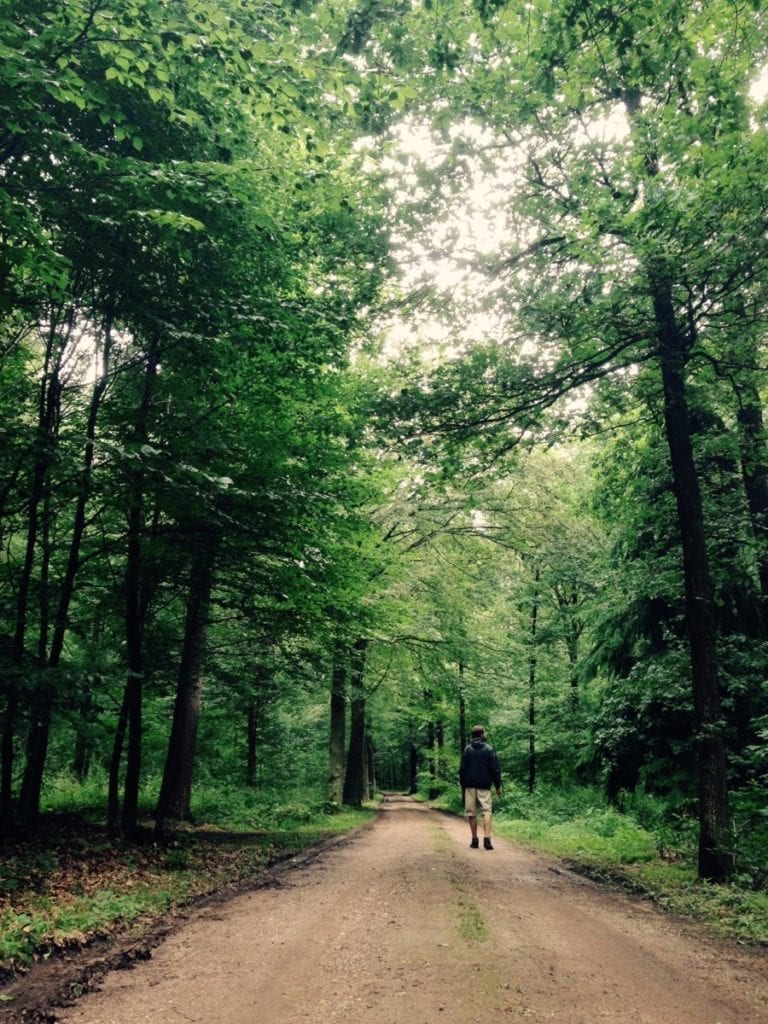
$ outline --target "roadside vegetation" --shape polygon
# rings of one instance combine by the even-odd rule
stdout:
[[[364,825],[374,816],[372,807],[327,813],[315,795],[268,792],[248,800],[248,794],[205,790],[195,806],[195,822],[160,843],[153,837],[148,816],[144,838],[130,843],[108,832],[101,824],[97,806],[76,805],[72,788],[62,787],[44,813],[39,829],[0,854],[0,979],[10,978],[34,962],[124,931],[135,925],[139,930],[203,897],[255,881],[264,870],[331,837]]]
[[[651,900],[668,912],[692,917],[743,943],[768,945],[768,894],[765,890],[766,861],[750,861],[748,844],[741,843],[736,850],[740,869],[731,884],[712,885],[696,877],[696,835],[692,820],[671,814],[664,802],[647,797],[629,798],[623,811],[608,804],[600,791],[592,788],[558,789],[542,785],[533,796],[519,786],[505,784],[503,796],[495,801],[493,830],[496,834],[519,843],[535,851],[564,860],[568,866],[599,881],[616,884]],[[437,807],[461,815],[460,791],[447,790],[432,803]],[[755,851],[766,841],[765,834],[751,836]],[[749,813],[744,809],[742,824]]]

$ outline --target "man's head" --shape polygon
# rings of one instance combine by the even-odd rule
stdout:
[[[478,739],[485,739],[485,730],[483,726],[479,725],[474,725],[471,730],[471,736],[473,740]]]

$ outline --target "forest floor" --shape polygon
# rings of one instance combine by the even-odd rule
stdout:
[[[471,1024],[492,1019],[575,1024],[765,1024],[768,1020],[768,951],[718,939],[691,922],[664,915],[649,901],[586,879],[556,862],[496,838],[494,851],[469,850],[467,824],[402,796],[386,797],[375,825],[327,845],[318,857],[305,856],[272,869],[261,887],[191,910],[184,920],[157,933],[155,949],[145,941],[140,961],[124,949],[123,964],[133,969],[109,971],[99,978],[98,987],[69,1005],[29,1018],[20,1006],[9,1020],[33,1019],[70,1024],[165,1024],[188,1021],[210,1024],[349,1024]]]

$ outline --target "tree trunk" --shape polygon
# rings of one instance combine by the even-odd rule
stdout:
[[[466,719],[466,705],[464,689],[464,672],[465,668],[464,663],[460,660],[458,668],[459,675],[458,698],[459,722],[459,741],[460,753],[462,753],[468,742],[468,737]]]
[[[351,654],[350,686],[351,690],[350,715],[350,734],[343,793],[343,803],[355,807],[361,807],[364,798],[365,748],[365,708],[364,673],[365,659],[368,643],[366,639],[361,638],[356,641]]]
[[[131,697],[127,683],[124,691],[114,736],[109,768],[107,819],[109,831],[117,831],[120,816],[119,794],[120,774],[120,768],[124,744],[128,726],[128,714]]]
[[[254,787],[256,782],[257,758],[260,718],[260,710],[257,698],[252,697],[249,702],[247,710],[247,743],[246,766],[246,782],[249,787]]]
[[[55,670],[60,666],[69,619],[69,611],[74,591],[86,521],[86,511],[91,489],[97,418],[103,396],[107,386],[111,344],[111,321],[107,322],[104,335],[101,373],[93,388],[86,428],[86,441],[66,569],[61,584],[50,652],[47,657],[48,669]],[[44,687],[29,737],[27,759],[21,793],[21,816],[26,825],[33,824],[37,818],[55,694],[52,677]],[[41,607],[41,628],[40,633],[41,663],[46,659],[48,625],[47,578],[47,567],[42,578],[42,592],[46,601]],[[44,544],[46,566],[49,555]]]
[[[8,674],[4,681],[5,697],[5,713],[3,723],[2,748],[1,752],[2,764],[0,770],[0,838],[6,837],[10,829],[13,809],[12,802],[13,771],[14,761],[14,735],[18,705],[18,695],[17,682],[13,674]]]
[[[90,732],[90,723],[93,719],[94,707],[92,696],[90,691],[83,696],[82,703],[82,712],[75,725],[72,767],[72,774],[81,783],[85,781],[90,771],[94,746]],[[92,643],[97,646],[101,641],[105,613],[103,609],[97,609],[93,617],[92,628]]]
[[[578,614],[579,594],[577,589],[555,585],[555,598],[560,615],[563,621],[564,633],[564,639],[569,665],[569,702],[572,710],[575,714],[579,709],[580,698],[578,671],[579,643],[583,628],[583,624]]]
[[[670,285],[661,268],[653,268],[649,274],[658,335],[659,353],[664,395],[664,417],[676,498],[683,559],[686,622],[690,649],[694,711],[697,731],[699,794],[699,835],[698,866],[700,877],[714,881],[725,880],[733,870],[732,856],[726,850],[730,819],[725,745],[723,737],[713,594],[714,590],[708,562],[701,493],[694,458],[689,411],[684,374],[684,341],[676,321]]]
[[[363,744],[362,785],[363,800],[369,800],[371,792],[371,780],[369,770],[368,744],[367,721],[364,727]]]
[[[332,672],[330,703],[329,764],[328,791],[328,802],[330,807],[340,807],[343,801],[344,791],[346,713],[346,656],[341,645],[337,646]]]
[[[761,619],[764,636],[768,635],[768,454],[762,404],[756,378],[758,371],[758,357],[753,343],[745,357],[745,366],[738,376],[736,387],[738,403],[737,416],[742,474],[751,526],[756,545],[756,561],[760,591]]]
[[[376,789],[375,756],[375,750],[372,737],[370,719],[366,724],[365,742],[366,760],[366,768],[367,798],[370,800],[374,798]]]
[[[141,612],[142,566],[141,537],[143,525],[143,494],[141,489],[143,482],[139,474],[134,489],[133,504],[129,511],[125,584],[126,598],[126,630],[127,676],[125,694],[126,724],[128,737],[121,826],[124,834],[128,837],[135,836],[138,828],[138,802],[141,768],[143,683],[144,677],[144,624]]]
[[[32,718],[27,738],[25,768],[19,795],[19,818],[25,827],[34,827],[38,820],[40,797],[44,767],[47,755],[53,697],[52,680],[46,673],[42,680],[37,683],[31,702]]]
[[[39,804],[44,766],[46,760],[54,694],[54,681],[50,673],[42,672],[37,677],[29,697],[30,721],[26,742],[24,771],[19,795],[18,812],[22,824],[28,828],[35,827],[39,816]],[[46,483],[40,520],[40,566],[38,582],[39,624],[37,659],[39,667],[45,666],[50,625],[51,500],[50,486]]]
[[[445,771],[445,728],[442,720],[438,720],[435,727],[436,749],[436,775],[438,782],[444,779]]]
[[[410,745],[409,762],[409,785],[408,792],[412,795],[418,793],[418,782],[419,754],[418,747],[412,741]]]
[[[6,830],[11,819],[14,758],[14,734],[19,701],[18,678],[23,672],[25,662],[27,629],[32,578],[40,524],[40,507],[44,499],[48,470],[51,462],[61,391],[59,376],[62,353],[66,343],[58,335],[60,322],[54,315],[48,334],[43,376],[40,386],[38,406],[38,421],[36,429],[35,459],[31,475],[24,556],[16,594],[15,626],[12,657],[13,671],[10,678],[4,680],[6,710],[2,746],[2,791],[0,795],[0,829]]]
[[[144,529],[144,471],[140,468],[130,474],[128,488],[129,499],[125,580],[126,608],[126,647],[127,673],[125,699],[128,738],[121,824],[123,834],[129,837],[136,834],[138,827],[138,807],[142,754],[142,729],[144,674],[144,637],[147,603],[143,574],[142,538]],[[159,362],[159,345],[153,338],[147,356],[143,389],[134,427],[133,440],[138,445],[147,441],[150,408]]]
[[[430,783],[427,797],[431,800],[437,799],[438,791],[436,784],[437,775],[436,768],[436,733],[434,721],[430,720],[427,724],[427,753],[429,776]]]
[[[539,597],[538,585],[540,578],[540,571],[537,567],[534,577],[535,586],[530,616],[529,690],[528,729],[529,748],[528,757],[528,793],[533,793],[536,787],[537,775],[536,750],[536,735],[535,731],[536,719],[537,630]]]
[[[51,532],[52,509],[50,480],[47,478],[42,504],[42,514],[40,524],[40,567],[38,584],[39,624],[39,630],[37,650],[37,658],[40,666],[45,665],[48,651],[48,642],[51,624],[51,588],[50,584],[52,551]]]
[[[169,745],[156,813],[156,832],[162,834],[170,821],[182,821],[191,819],[190,799],[196,756],[196,743],[201,701],[205,653],[218,538],[204,530],[198,533],[200,541],[196,549],[191,568],[183,644]]]
[[[84,729],[78,727],[75,732],[72,764],[71,769],[74,777],[80,784],[84,783],[87,778],[90,767],[91,752],[91,748],[86,735]]]
[[[569,687],[571,711],[578,712],[580,701],[580,696],[578,672],[578,658],[579,636],[577,631],[569,624],[566,639],[566,643],[569,665]]]

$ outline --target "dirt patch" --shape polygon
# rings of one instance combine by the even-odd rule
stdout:
[[[498,839],[495,851],[469,850],[467,825],[405,799],[387,801],[374,827],[277,876],[278,884],[198,909],[151,950],[151,958],[101,976],[96,990],[67,1008],[53,1009],[46,1020],[70,1024],[162,1024],[184,1020],[212,1024],[348,1024],[350,1018],[361,1024],[470,1024],[494,1017],[569,1024],[764,1024],[768,1019],[768,984],[766,951],[744,949],[703,936],[695,927],[667,918],[646,900],[609,889]]]

